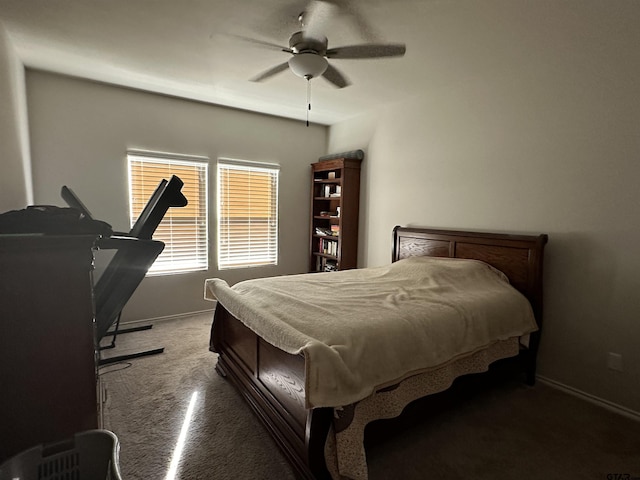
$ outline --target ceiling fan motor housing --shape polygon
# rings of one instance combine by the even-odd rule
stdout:
[[[289,48],[295,53],[299,53],[312,52],[324,56],[326,53],[328,42],[327,38],[323,36],[317,38],[306,36],[305,37],[304,32],[300,31],[292,35],[289,41]]]

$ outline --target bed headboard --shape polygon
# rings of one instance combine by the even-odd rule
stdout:
[[[429,256],[474,259],[484,261],[506,274],[512,285],[528,298],[533,308],[539,327],[542,327],[542,280],[544,247],[548,239],[548,235],[516,235],[500,233],[476,232],[402,227],[397,225],[393,231],[393,262],[411,256]]]

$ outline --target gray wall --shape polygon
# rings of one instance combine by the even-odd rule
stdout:
[[[32,201],[28,139],[28,131],[26,123],[26,109],[24,89],[24,68],[19,60],[2,24],[0,22],[0,169],[0,212],[23,208]]]
[[[431,57],[423,68],[432,72],[424,81],[424,94],[403,104],[382,107],[376,112],[330,127],[329,152],[364,148],[360,266],[374,266],[390,261],[392,227],[397,224],[405,225],[549,234],[545,266],[545,326],[541,345],[539,374],[568,386],[640,412],[640,223],[637,216],[640,209],[640,33],[640,2],[592,2],[520,2],[514,10],[486,11],[492,3],[476,2],[483,13],[484,34],[475,26],[474,12],[439,18],[454,31],[478,33],[456,48],[466,52],[491,51],[486,64],[458,62],[452,71],[450,56]],[[607,369],[608,352],[623,354],[624,372]]]
[[[309,164],[325,153],[327,128],[319,126],[305,127],[304,123],[106,85],[27,69],[26,78],[35,204],[65,205],[59,194],[62,185],[70,186],[96,218],[106,221],[117,230],[129,230],[126,150],[131,148],[206,156],[210,158],[209,194],[210,216],[210,270],[203,272],[146,278],[124,310],[123,320],[153,318],[213,308],[211,302],[203,300],[204,279],[216,276],[233,283],[252,277],[305,272],[308,265]],[[279,206],[280,224],[279,266],[220,271],[215,270],[216,160],[222,157],[277,163],[281,165]]]

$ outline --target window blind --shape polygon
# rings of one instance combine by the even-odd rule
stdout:
[[[266,166],[254,163],[225,160],[220,159],[218,163],[218,187],[217,191],[218,205],[218,268],[223,269],[269,265],[276,265],[278,260],[278,193],[279,167],[275,165]]]
[[[149,274],[164,274],[203,270],[208,269],[208,233],[207,192],[208,164],[204,158],[197,161],[184,159],[191,157],[163,154],[128,152],[130,197],[130,220],[132,227],[151,196],[162,179],[169,179],[174,174],[184,182],[182,192],[189,202],[185,207],[170,207],[153,236],[153,240],[159,240],[165,243],[165,248],[149,270]]]

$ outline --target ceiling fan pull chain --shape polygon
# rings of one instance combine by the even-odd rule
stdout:
[[[311,109],[310,97],[311,95],[311,89],[310,78],[307,78],[307,102],[308,106],[307,111],[306,124],[307,128],[309,125],[309,112]]]

